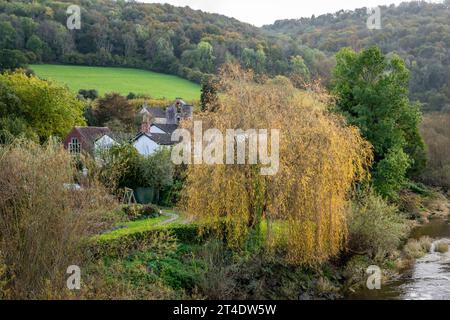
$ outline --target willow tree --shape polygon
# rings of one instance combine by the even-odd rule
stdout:
[[[294,263],[311,264],[320,262],[339,252],[346,238],[346,206],[349,192],[356,181],[367,178],[369,165],[372,159],[371,147],[361,136],[357,128],[349,126],[338,116],[329,114],[316,103],[317,99],[295,89],[286,78],[279,77],[262,84],[256,84],[251,73],[244,73],[236,66],[227,66],[222,73],[221,89],[225,90],[214,112],[204,112],[195,116],[195,120],[203,122],[203,129],[216,128],[224,133],[227,129],[279,129],[279,171],[274,175],[261,175],[262,164],[195,164],[188,167],[187,180],[182,203],[186,211],[194,216],[215,226],[217,232],[226,233],[227,243],[237,248],[252,234],[264,234],[267,245],[283,245],[288,261]],[[192,124],[186,122],[185,127],[189,128]]]

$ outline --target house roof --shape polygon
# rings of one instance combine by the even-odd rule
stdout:
[[[153,125],[170,135],[178,128],[178,125],[176,124],[164,124],[154,123]]]
[[[84,138],[85,142],[89,143],[93,143],[98,139],[105,135],[112,137],[112,133],[109,128],[105,127],[75,127],[74,130],[75,130]]]
[[[147,107],[146,110],[155,118],[166,118],[166,113],[165,109],[156,107]]]
[[[135,141],[142,137],[142,136],[146,136],[147,137],[159,145],[172,145],[176,143],[172,141],[171,140],[171,135],[167,134],[153,133],[150,134],[141,132],[132,140]]]

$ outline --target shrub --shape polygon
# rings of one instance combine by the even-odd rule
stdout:
[[[372,257],[381,257],[394,250],[398,247],[401,241],[406,235],[408,228],[405,217],[403,217],[396,206],[388,204],[383,198],[377,195],[370,189],[360,193],[352,203],[351,210],[348,220],[349,238],[349,249],[356,251],[362,251]]]
[[[432,245],[432,239],[426,236],[419,239],[420,240],[414,239],[409,239],[403,250],[407,257],[411,259],[417,259],[422,257],[427,254],[430,250]]]
[[[449,248],[449,244],[447,242],[439,241],[435,246],[435,251],[440,253],[444,253],[448,252]]]
[[[398,193],[402,188],[406,182],[405,176],[407,171],[410,166],[410,160],[407,154],[399,147],[395,147],[386,154],[386,157],[375,165],[374,185],[378,193],[385,197],[395,199],[398,197]]]
[[[158,207],[152,204],[146,204],[148,205],[144,205],[141,209],[141,216],[148,218],[154,218],[160,216],[160,211]]]
[[[105,217],[105,212],[109,212],[114,202],[96,181],[89,181],[89,190],[75,191],[63,186],[72,183],[75,171],[71,156],[58,144],[50,142],[42,147],[24,139],[8,146],[0,146],[0,210],[1,214],[0,225],[0,247],[10,282],[11,298],[29,299],[46,298],[50,291],[53,296],[68,293],[64,290],[67,267],[74,264],[81,266],[88,261],[80,247],[82,240],[110,226]]]
[[[398,205],[401,212],[405,213],[409,219],[418,219],[421,217],[420,210],[423,206],[423,197],[412,192],[408,190],[402,190],[399,194]]]
[[[127,219],[133,221],[145,218],[155,218],[160,216],[160,211],[158,207],[152,204],[143,205],[137,204],[133,204],[131,205],[126,205],[122,207],[122,212],[126,215]]]
[[[211,234],[207,226],[202,226],[203,232],[200,234],[200,226],[196,224],[188,224],[184,225],[180,224],[180,225],[161,226],[149,230],[126,234],[115,237],[96,236],[86,243],[87,250],[88,250],[94,258],[105,257],[121,257],[148,245],[149,243],[179,241],[177,242],[188,244],[199,244],[205,241],[209,236]]]
[[[141,205],[135,204],[131,204],[133,205],[127,205],[122,208],[124,214],[126,215],[127,219],[132,221],[140,219]]]

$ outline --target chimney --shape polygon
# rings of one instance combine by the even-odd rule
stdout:
[[[166,118],[167,124],[177,124],[177,108],[175,104],[171,104],[166,110]]]
[[[151,122],[151,118],[150,114],[147,113],[143,115],[143,118],[141,126],[141,132],[143,133],[150,134],[151,127],[152,123]]]

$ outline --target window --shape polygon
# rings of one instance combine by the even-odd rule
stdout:
[[[69,152],[72,154],[76,154],[76,155],[80,154],[81,150],[81,145],[78,140],[77,138],[73,137],[71,140],[71,141],[68,146],[69,148]]]

